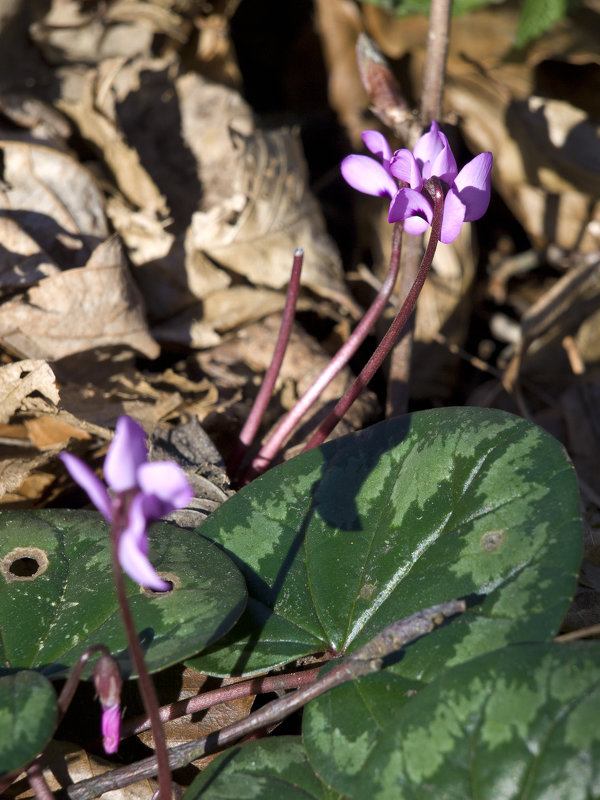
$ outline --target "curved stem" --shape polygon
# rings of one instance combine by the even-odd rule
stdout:
[[[376,350],[352,385],[338,402],[333,410],[313,435],[303,449],[305,451],[322,444],[362,391],[382,364],[384,360],[394,346],[413,310],[430,268],[440,236],[444,204],[443,190],[438,178],[432,179],[434,190],[433,196],[434,208],[430,238],[416,278],[398,314],[390,326]]]
[[[245,483],[265,471],[287,438],[304,415],[326,387],[347,363],[367,336],[371,328],[386,306],[396,281],[399,268],[402,238],[402,225],[396,222],[394,226],[391,258],[386,277],[377,296],[347,341],[292,409],[287,413],[276,427],[253,461],[250,469],[245,477]]]
[[[220,703],[229,702],[254,695],[285,691],[307,685],[316,679],[321,668],[320,666],[315,668],[293,673],[256,678],[233,684],[200,694],[191,698],[175,702],[160,708],[161,721],[166,722],[210,708]],[[136,735],[146,730],[151,726],[147,716],[141,715],[122,724],[121,737]]]
[[[158,770],[159,796],[160,800],[171,800],[171,775],[164,731],[160,717],[159,706],[154,685],[147,668],[126,592],[124,579],[118,557],[118,541],[120,533],[123,529],[122,519],[125,512],[122,502],[121,508],[115,508],[114,521],[111,532],[111,546],[113,574],[121,616],[127,639],[130,653],[137,673],[139,690],[148,716],[150,718]]]
[[[58,699],[59,721],[65,713],[72,700],[84,669],[90,657],[99,651],[105,655],[110,655],[110,651],[108,647],[102,644],[97,644],[89,647],[82,653],[64,685]]]
[[[250,413],[244,425],[231,455],[228,466],[229,476],[233,478],[242,460],[255,437],[273,392],[274,387],[288,344],[293,322],[299,289],[304,252],[302,248],[297,248],[294,254],[293,264],[279,333],[272,359]]]

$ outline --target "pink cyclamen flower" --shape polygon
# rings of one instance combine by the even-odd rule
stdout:
[[[121,712],[118,704],[104,709],[102,713],[101,726],[103,741],[103,748],[108,755],[117,752],[120,738]]]
[[[126,521],[122,530],[117,531],[119,563],[130,578],[143,586],[159,591],[165,591],[170,585],[160,578],[148,560],[148,525],[176,509],[185,507],[194,494],[182,470],[174,462],[148,462],[144,431],[138,424],[128,417],[122,415],[117,422],[115,435],[108,450],[104,464],[104,475],[112,495],[89,467],[74,455],[64,453],[60,456],[71,476],[87,493],[98,510],[112,524],[122,508],[126,508]]]
[[[422,234],[433,220],[433,203],[424,185],[431,177],[438,177],[446,189],[440,241],[450,244],[458,235],[463,223],[479,219],[487,210],[490,198],[492,154],[488,152],[480,154],[473,159],[459,172],[447,138],[434,120],[429,131],[419,138],[413,151],[402,149],[393,154],[384,136],[377,131],[365,131],[362,138],[369,150],[381,158],[382,164],[367,156],[350,155],[341,163],[342,174],[349,184],[360,191],[370,194],[391,197],[388,222],[403,221],[405,230],[412,234]]]

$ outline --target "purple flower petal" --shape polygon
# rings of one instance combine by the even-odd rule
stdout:
[[[147,453],[144,430],[135,421],[126,416],[120,416],[117,422],[115,435],[107,453],[104,464],[104,476],[109,487],[116,492],[126,491],[137,487],[137,471],[140,465],[147,461]]]
[[[381,164],[368,156],[354,155],[347,156],[342,162],[341,171],[344,179],[354,188],[364,193],[376,196],[387,196],[392,197],[398,188],[396,182]]]
[[[465,220],[465,214],[466,208],[455,188],[453,186],[446,196],[444,203],[444,207],[440,239],[441,243],[450,243],[457,237]]]
[[[380,158],[385,166],[389,163],[392,153],[391,148],[386,138],[381,132],[374,130],[367,130],[362,133],[362,139],[369,151]]]
[[[184,508],[193,497],[193,491],[182,469],[176,464],[172,462],[150,462],[141,466],[138,472],[139,485],[144,494],[156,496],[168,509],[162,512],[160,516],[164,515],[177,508]]]
[[[111,754],[117,752],[120,736],[121,714],[119,705],[115,705],[103,710],[101,722],[101,728],[103,739],[103,748],[107,754]]]
[[[491,171],[493,160],[492,153],[484,152],[472,159],[468,164],[463,167],[456,177],[452,188],[456,191],[466,208],[465,221],[473,221],[481,218],[489,206],[491,183]]]
[[[409,184],[412,189],[420,190],[423,185],[423,181],[419,167],[412,153],[406,149],[402,149],[395,152],[390,164],[390,172],[396,178]]]
[[[78,458],[68,453],[61,453],[60,458],[73,479],[77,483],[85,490],[92,502],[100,513],[104,516],[107,521],[112,522],[112,505],[110,497],[106,488],[102,482],[88,466]]]
[[[453,182],[456,177],[458,171],[455,158],[445,135],[441,131],[438,135],[442,140],[444,144],[442,149],[431,164],[431,169],[429,177],[434,176],[438,177],[449,185]]]
[[[421,136],[413,149],[413,154],[417,162],[422,169],[424,179],[427,179],[432,175],[428,168],[425,175],[426,170],[422,167],[432,164],[443,149],[445,136],[440,133],[439,127],[435,121],[432,121],[430,131]]]
[[[389,223],[404,220],[404,229],[409,233],[414,235],[419,234],[424,232],[430,224],[433,216],[432,207],[428,200],[418,191],[408,188],[403,188],[397,192],[390,205],[388,219]]]
[[[119,561],[123,569],[131,579],[144,587],[150,588],[156,591],[164,591],[169,588],[169,584],[162,580],[155,571],[147,556],[148,552],[148,541],[147,532],[148,518],[145,507],[146,496],[139,494],[133,498],[129,510],[127,526],[120,536],[118,546]]]

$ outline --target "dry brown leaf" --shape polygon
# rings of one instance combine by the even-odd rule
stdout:
[[[91,435],[80,427],[75,426],[56,416],[45,415],[26,420],[24,423],[30,442],[39,450],[55,449],[57,447],[64,448],[71,439],[86,440],[91,439]]]
[[[51,765],[44,770],[44,775],[51,791],[57,792],[64,788],[63,781],[74,783],[98,776],[114,768],[114,765],[99,757],[90,754],[72,744],[53,740],[44,751],[45,760]],[[102,795],[103,800],[152,800],[157,787],[156,781],[149,779],[145,779],[129,786],[116,790],[109,791]],[[5,796],[19,800],[28,800],[36,796],[30,787],[27,779],[23,777],[8,790]],[[55,776],[60,776],[61,783]]]
[[[128,144],[116,120],[112,118],[111,85],[124,65],[121,60],[105,62],[98,70],[91,70],[81,75],[69,73],[63,85],[63,97],[56,104],[75,123],[82,137],[98,147],[122,194],[135,206],[144,210],[147,214],[166,216],[168,211],[165,200],[146,170],[142,165],[137,151]],[[156,63],[155,69],[164,69],[166,61],[148,62],[147,68]],[[105,104],[109,101],[108,110]]]
[[[38,143],[0,139],[0,150],[3,158],[0,188],[0,217],[4,219],[2,233],[8,236],[8,240],[3,239],[3,245],[9,252],[3,252],[0,278],[11,290],[20,284],[26,286],[54,272],[57,264],[61,269],[82,266],[87,260],[93,248],[108,235],[103,209],[102,195],[90,173],[68,154]],[[15,273],[10,275],[11,266]]]
[[[44,279],[23,297],[19,297],[4,303],[0,320],[0,341],[7,347],[25,357],[57,359],[73,353],[111,344],[125,345],[135,349],[150,358],[155,358],[160,350],[148,333],[142,308],[140,295],[129,274],[118,238],[112,237],[95,249],[85,267],[69,270]]]
[[[38,452],[26,447],[3,448],[3,457],[0,461],[0,504],[4,506],[22,506],[31,507],[33,501],[40,500],[43,492],[51,482],[55,480],[55,475],[49,476],[41,469],[49,464],[62,449],[61,445],[43,453]]]
[[[173,747],[184,742],[207,735],[224,727],[247,717],[250,712],[255,696],[246,697],[219,704],[197,714],[170,721],[164,724],[168,747]],[[168,695],[161,693],[161,703],[186,700],[204,691],[222,686],[227,686],[243,680],[245,678],[228,678],[221,680],[215,679],[189,668],[185,668],[178,679],[181,683],[176,697],[171,691]],[[138,735],[143,743],[150,747],[154,747],[152,732],[148,730]],[[191,763],[203,770],[217,754],[212,754]],[[171,673],[165,674],[167,689],[172,688],[168,684]],[[158,677],[158,691],[160,692],[160,677]]]
[[[55,376],[50,366],[43,360],[24,360],[0,367],[0,422],[8,422],[15,412],[23,407],[24,400],[34,392],[43,396],[51,406],[56,406],[59,401],[59,392]]]

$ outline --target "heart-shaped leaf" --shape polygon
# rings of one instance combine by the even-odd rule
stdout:
[[[0,677],[0,777],[16,770],[33,760],[45,747],[52,737],[57,721],[57,697],[50,681],[38,673],[28,670]]]
[[[580,643],[568,645],[542,644],[511,646],[453,668],[424,688],[362,749],[357,735],[352,751],[353,761],[342,764],[331,747],[335,737],[328,720],[318,714],[309,721],[312,703],[307,707],[305,721],[312,732],[305,740],[309,757],[323,779],[337,790],[357,799],[408,800],[431,798],[476,798],[483,800],[547,800],[554,797],[581,800],[600,797],[600,646],[596,643]]]
[[[52,678],[64,677],[83,651],[92,644],[103,643],[119,658],[125,676],[131,671],[112,577],[109,528],[101,516],[94,511],[0,511],[0,660],[8,668],[36,668]],[[223,635],[236,621],[245,607],[246,593],[243,577],[228,557],[219,549],[198,535],[162,522],[152,527],[150,534],[150,558],[158,572],[173,583],[173,590],[165,593],[148,592],[126,578],[127,592],[149,668],[155,671],[194,654]]]
[[[202,525],[200,532],[226,549],[246,576],[251,599],[247,613],[227,636],[191,663],[196,669],[213,674],[252,674],[322,649],[340,653],[365,643],[382,628],[423,608],[456,597],[468,597],[471,608],[458,620],[411,647],[397,669],[408,678],[432,679],[441,669],[511,642],[548,639],[554,634],[574,589],[582,545],[575,475],[559,443],[541,429],[517,417],[490,409],[456,408],[415,413],[336,440],[273,469],[229,500]]]
[[[279,800],[339,800],[341,796],[327,787],[314,773],[307,760],[300,737],[285,736],[248,743],[232,748],[214,760],[193,782],[184,795],[184,800],[250,800],[254,798],[271,798]]]

